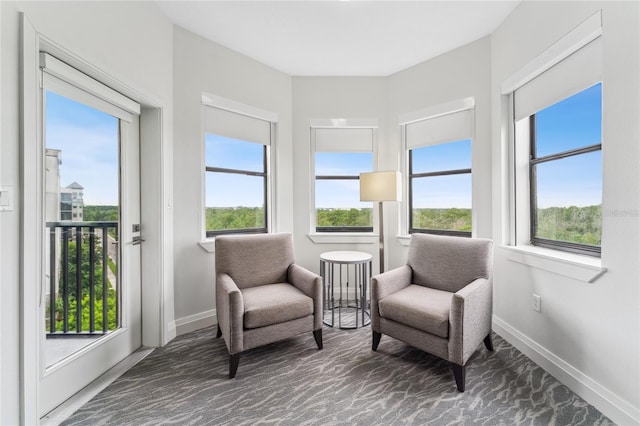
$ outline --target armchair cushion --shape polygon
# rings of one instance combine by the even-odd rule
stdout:
[[[243,289],[260,285],[287,282],[288,267],[295,262],[292,236],[288,234],[258,234],[254,235],[224,235],[216,238],[215,249],[216,269],[217,273],[226,273],[233,279],[239,289]]]
[[[478,278],[490,278],[492,265],[492,245],[488,240],[475,238],[466,238],[425,234],[412,234],[407,263],[413,270],[413,283],[445,291],[456,292]]]
[[[289,283],[278,283],[246,288],[241,290],[244,301],[244,328],[255,328],[264,327],[269,325],[282,323],[301,318],[314,314],[314,306],[313,299]]]
[[[380,316],[444,338],[448,338],[449,332],[449,315],[453,293],[412,284],[384,298],[378,302]]]

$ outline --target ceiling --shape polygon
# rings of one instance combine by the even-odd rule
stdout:
[[[387,76],[483,37],[492,33],[513,10],[520,1],[268,1],[184,1],[157,1],[158,5],[171,21],[175,24],[292,76]]]

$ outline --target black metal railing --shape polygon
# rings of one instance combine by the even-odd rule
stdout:
[[[110,245],[117,244],[118,222],[47,222],[49,241],[49,289],[46,329],[47,337],[71,335],[102,335],[114,330],[119,322],[119,310],[117,300],[118,279],[117,250],[111,250],[114,255],[110,255]],[[110,235],[114,242],[109,241]]]

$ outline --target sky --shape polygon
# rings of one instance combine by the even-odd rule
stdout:
[[[315,180],[316,208],[322,209],[329,208],[372,208],[373,202],[359,202],[359,180]],[[340,153],[318,152],[315,155],[315,172],[316,176],[359,176],[360,173],[373,171],[373,153]]]
[[[471,208],[472,195],[471,174],[458,174],[453,175],[413,178],[413,208]],[[471,159],[471,151],[472,143],[470,139],[463,140],[412,149],[413,173],[420,173],[437,172],[472,168]]]
[[[84,187],[84,205],[118,205],[118,174],[119,120],[115,117],[47,90],[46,99],[46,111],[45,142],[46,148],[61,150],[60,181],[61,186],[65,187],[75,181]]]
[[[264,177],[233,174],[213,173],[205,173],[205,206],[210,207],[262,207],[264,203]],[[264,145],[256,143],[243,141],[212,134],[205,134],[205,167],[217,167],[258,172],[264,172],[263,156]]]
[[[602,86],[600,83],[536,113],[536,131],[537,147],[536,156],[540,157],[573,149],[602,143]],[[555,206],[585,206],[602,204],[602,159],[601,150],[593,153],[537,165],[538,187],[538,208],[545,208]]]
[[[46,102],[46,147],[61,150],[61,185],[66,186],[75,181],[84,186],[84,200],[86,205],[117,205],[118,198],[118,119],[107,114],[48,91]],[[537,155],[542,156],[601,142],[601,83],[536,113]],[[569,158],[538,166],[538,207],[563,206],[582,206],[600,204],[602,196],[601,152],[597,151],[577,158]],[[206,206],[211,207],[263,206],[263,181],[260,177],[206,173]],[[446,208],[450,207],[471,208],[471,180],[468,174],[419,179],[414,181],[414,207]],[[205,138],[205,165],[256,171],[263,170],[263,145],[208,134]],[[414,173],[427,172],[471,167],[471,141],[467,140],[414,149]],[[315,181],[316,208],[370,208],[373,204],[359,202],[359,182],[354,180],[334,181]],[[315,153],[316,175],[356,175],[373,169],[373,157],[371,153]]]

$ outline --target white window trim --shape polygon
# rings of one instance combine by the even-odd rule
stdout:
[[[400,203],[400,209],[399,232],[396,238],[399,243],[404,246],[409,246],[411,237],[409,230],[409,205],[408,172],[409,158],[407,145],[406,128],[407,125],[419,121],[426,120],[475,108],[475,97],[467,97],[460,99],[451,101],[437,105],[431,106],[420,110],[399,115],[398,119],[400,124],[402,150],[401,173],[405,178],[402,179],[402,185],[403,199],[408,201]],[[473,208],[474,198],[472,193],[472,236],[476,236],[476,209]],[[472,168],[473,166],[473,147],[475,139],[475,116],[472,125]],[[473,170],[472,172],[472,180],[474,179]]]
[[[278,114],[270,111],[261,109],[256,107],[215,95],[202,92],[201,99],[202,104],[208,106],[236,113],[274,123],[278,123]]]
[[[310,139],[309,174],[310,183],[309,188],[309,220],[310,228],[307,236],[314,244],[336,244],[340,243],[363,244],[374,244],[378,242],[378,223],[377,210],[372,205],[373,215],[373,232],[316,232],[315,183],[315,139],[313,135],[314,129],[327,128],[331,128],[372,129],[373,135],[372,139],[373,153],[373,169],[375,170],[378,163],[377,159],[378,153],[377,132],[378,134],[378,120],[365,118],[361,119],[354,118],[348,119],[339,118],[341,119],[314,119],[310,120],[310,131],[309,135]]]
[[[507,258],[511,261],[568,277],[587,283],[593,283],[607,271],[600,258],[529,245],[524,239],[521,229],[528,228],[528,221],[521,223],[524,216],[517,213],[523,207],[516,204],[515,193],[524,188],[517,178],[518,168],[522,168],[515,155],[515,134],[513,98],[514,91],[579,50],[602,35],[602,14],[599,10],[518,71],[503,81],[501,85],[502,117],[502,136],[507,139],[506,145],[508,162],[506,172],[507,180],[505,189],[507,194],[505,202],[509,223],[505,228],[508,233],[500,248],[507,254]],[[528,182],[524,184],[528,194]],[[527,204],[525,215],[529,217]]]
[[[517,89],[560,62],[591,42],[602,35],[602,12],[598,11],[593,15],[572,30],[551,46],[519,70],[503,81],[501,85],[501,94],[506,95],[510,94]]]
[[[131,115],[140,115],[140,105],[108,86],[68,65],[46,52],[39,52],[40,66],[44,72],[43,79],[52,79],[45,83],[50,88],[67,91],[69,97],[79,102],[83,102],[90,106],[129,122],[132,120]]]
[[[608,270],[602,266],[599,258],[555,250],[541,247],[531,246],[501,246],[500,248],[504,251],[508,260],[513,262],[523,264],[535,268],[567,277],[587,283],[593,283]]]
[[[201,225],[201,239],[197,244],[208,253],[215,253],[215,237],[207,237],[205,208],[206,204],[206,175],[204,171],[206,167],[205,160],[205,144],[204,107],[212,107],[266,121],[270,123],[270,144],[267,150],[267,162],[268,166],[267,177],[267,222],[266,226],[269,233],[277,231],[276,226],[277,222],[276,217],[277,212],[276,201],[276,156],[274,152],[277,146],[277,129],[278,117],[277,113],[269,111],[218,96],[203,92],[201,96],[201,102],[203,106],[201,114],[201,168],[202,172],[201,179],[201,189],[199,210]]]

